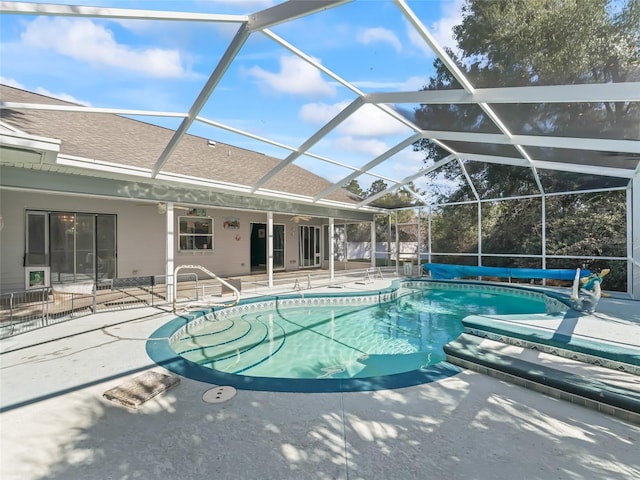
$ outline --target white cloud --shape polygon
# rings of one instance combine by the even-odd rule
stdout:
[[[463,4],[463,0],[452,0],[448,2],[443,2],[443,16],[436,22],[432,23],[430,30],[435,39],[441,46],[450,48],[455,51],[457,47],[456,43],[453,37],[453,27],[461,23],[462,19],[461,11]]]
[[[413,46],[417,48],[428,58],[435,58],[435,53],[422,37],[417,31],[409,22],[406,23],[407,33],[410,42]]]
[[[402,50],[402,44],[393,31],[380,27],[375,27],[362,30],[357,34],[357,41],[365,45],[376,43],[390,44],[398,53]]]
[[[65,101],[82,105],[90,107],[91,103],[86,101],[80,100],[69,94],[65,93],[53,93],[46,89],[42,87],[37,87],[35,90],[36,93],[47,96],[59,99]]]
[[[408,135],[412,132],[407,127],[373,105],[366,104],[361,107],[335,129],[335,136],[328,137],[330,149],[337,151],[342,155],[346,152],[371,160],[389,150],[390,146],[384,139],[393,136],[401,136]],[[346,101],[334,104],[318,103],[308,103],[300,111],[299,117],[306,123],[313,125],[323,125],[334,117],[351,102]],[[394,138],[389,143],[395,143],[398,138]]]
[[[415,91],[422,90],[429,82],[428,77],[424,76],[412,76],[405,81],[399,88],[400,91]]]
[[[87,19],[46,18],[41,16],[29,24],[21,37],[24,42],[31,46],[54,51],[58,53],[93,65],[120,68],[143,73],[153,77],[176,78],[183,77],[187,73],[182,65],[182,61],[179,51],[175,50],[156,48],[137,48],[116,42],[112,31]]]
[[[280,62],[280,70],[276,74],[265,70],[260,67],[255,66],[247,70],[247,74],[260,82],[260,87],[269,90],[296,95],[315,96],[334,96],[336,92],[335,86],[323,79],[320,71],[305,61],[297,57],[291,56],[281,56],[279,60]]]
[[[441,17],[430,25],[425,25],[436,42],[442,47],[448,47],[455,51],[457,47],[456,43],[453,37],[453,27],[462,21],[461,11],[464,0],[452,0],[449,2],[443,2],[442,6],[443,13]],[[435,57],[435,53],[413,27],[407,21],[407,31],[410,42],[421,50],[429,58]]]
[[[2,76],[0,76],[0,83],[5,85],[24,90],[25,88],[21,83],[16,80],[15,79]]]
[[[392,81],[384,82],[386,81],[364,80],[357,80],[349,82],[354,86],[361,89],[378,90],[386,90],[384,91],[393,90],[398,90],[402,84],[402,82]]]
[[[47,96],[70,102],[87,106],[91,105],[89,102],[83,101],[76,98],[69,94],[65,93],[53,93],[46,89],[42,87],[37,87],[35,90],[36,93]],[[28,90],[23,84],[12,78],[0,76],[0,84],[5,85],[24,90]]]
[[[370,80],[358,80],[351,82],[355,87],[373,90],[387,91],[391,90],[398,91],[414,91],[421,90],[428,82],[428,78],[424,76],[413,76],[402,82],[398,81],[392,81],[386,82]]]
[[[409,146],[404,149],[370,170],[372,173],[384,176],[399,181],[406,177],[414,174],[419,170],[424,167],[423,159],[425,153],[417,152],[413,152],[413,147]]]
[[[260,10],[268,8],[276,4],[276,0],[243,0],[242,2],[238,2],[238,0],[197,0],[195,2],[202,11],[211,11],[215,13],[220,13],[221,8],[228,7],[241,7],[243,13],[254,13]]]
[[[410,133],[407,127],[389,115],[373,105],[365,104],[337,127],[336,130],[339,134],[356,137],[377,137],[399,134]],[[334,104],[318,103],[310,103],[303,106],[299,113],[299,117],[306,123],[312,125],[323,125],[333,118],[351,102],[346,101]]]
[[[413,147],[409,146],[392,157],[389,161],[389,165],[392,169],[393,175],[398,177],[403,178],[416,173],[420,169],[424,167],[424,163],[423,161],[425,156],[424,152],[414,152]]]
[[[357,138],[350,136],[343,136],[336,139],[332,144],[341,151],[345,151],[353,153],[362,154],[374,158],[380,155],[389,149],[386,143],[377,139],[371,138],[369,139]]]
[[[351,102],[345,101],[333,104],[321,103],[309,103],[304,105],[299,112],[299,117],[306,123],[310,125],[322,125],[326,123],[334,117],[347,106]]]
[[[361,107],[339,126],[339,132],[344,134],[356,136],[375,137],[399,134],[405,134],[409,132],[408,127],[380,109],[373,105],[366,104]]]

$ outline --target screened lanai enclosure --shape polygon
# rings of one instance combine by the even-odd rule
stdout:
[[[627,257],[626,191],[613,189],[587,192],[545,195],[438,205],[400,209],[390,215],[380,216],[376,219],[377,262],[381,265],[398,265],[405,271],[415,273],[415,268],[406,265],[422,265],[429,263],[516,268],[549,269],[573,269],[578,268],[597,271],[607,268],[611,270],[605,287],[610,290],[627,292],[629,285]],[[591,235],[593,228],[603,235]],[[566,212],[567,208],[572,210],[568,219]]]
[[[332,253],[344,261],[374,259],[377,265],[411,266],[412,274],[422,274],[422,263],[511,267],[611,269],[602,287],[640,299],[640,0],[577,0],[343,1],[131,2],[99,0],[88,6],[2,1],[2,81],[63,97],[74,104],[51,106],[2,101],[2,108],[14,112],[41,110],[116,114],[166,127],[172,133],[150,168],[124,167],[77,158],[61,158],[67,168],[86,168],[98,174],[133,176],[157,182],[170,181],[166,168],[186,133],[208,138],[211,146],[230,144],[280,160],[266,172],[246,171],[233,178],[202,179],[199,172],[184,172],[181,181],[220,192],[251,196],[250,208],[259,208],[263,199],[279,201],[284,213],[332,217],[332,209],[354,212],[354,217],[329,222],[335,244]],[[306,194],[292,193],[281,175],[292,164],[327,178],[332,185]],[[331,195],[346,188],[358,201],[345,204]],[[357,211],[375,215],[373,224],[357,218]],[[331,238],[329,231],[313,240],[314,247]]]

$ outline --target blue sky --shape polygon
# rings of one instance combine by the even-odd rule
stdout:
[[[37,17],[22,15],[3,15],[0,21],[0,82],[92,106],[175,112],[187,111],[218,62],[237,28],[233,23],[209,24],[190,22],[166,22],[139,20],[108,20],[68,17]],[[294,55],[265,34],[255,32],[248,40],[201,112],[208,119],[293,147],[299,146],[356,97],[354,93]],[[391,1],[357,0],[351,3],[274,27],[270,30],[364,92],[415,91],[427,83],[435,56],[414,31]],[[352,166],[362,166],[412,133],[406,126],[372,106],[365,106],[312,148],[313,153]],[[153,10],[177,10],[225,14],[249,14],[279,3],[270,1],[105,1],[55,2]],[[441,45],[453,46],[451,27],[460,21],[461,1],[414,0],[406,2]],[[288,155],[288,151],[197,122],[191,127],[191,133],[282,158]],[[373,171],[386,178],[400,180],[422,166],[422,157],[409,147]],[[351,172],[346,168],[329,165],[309,157],[302,157],[295,163],[336,182]],[[144,121],[175,128],[180,120],[144,116]],[[374,177],[364,175],[358,182],[366,189]]]

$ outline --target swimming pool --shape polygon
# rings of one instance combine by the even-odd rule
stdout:
[[[566,309],[564,304],[540,293],[516,288],[488,286],[461,282],[396,281],[390,289],[362,294],[289,295],[244,302],[236,307],[209,312],[192,319],[176,319],[155,332],[147,344],[147,352],[159,363],[176,373],[212,383],[259,390],[294,391],[337,391],[393,388],[428,382],[458,373],[459,368],[445,362],[444,345],[458,337],[463,331],[462,318],[469,315],[533,314]]]

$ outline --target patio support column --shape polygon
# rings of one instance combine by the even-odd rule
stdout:
[[[477,201],[477,229],[478,251],[477,266],[483,266],[482,257],[482,203],[479,201]]]
[[[542,222],[541,220],[542,252],[541,250],[542,258],[542,262],[541,266],[543,270],[547,268],[546,257],[546,226],[547,222],[546,215],[546,196],[543,191],[541,198],[541,214]],[[542,285],[546,286],[546,282],[547,278],[542,280]]]
[[[421,245],[422,238],[421,237],[421,219],[422,209],[423,208],[419,207],[413,211],[417,213],[417,262],[418,276],[421,276],[421,270],[422,272],[421,263],[421,254],[422,250]]]
[[[397,276],[399,273],[400,251],[399,239],[398,216],[398,212],[396,211],[394,212],[395,226],[395,249],[396,255],[395,268],[395,272]]]
[[[334,256],[335,252],[335,244],[334,239],[335,233],[334,222],[334,218],[330,216],[329,220],[328,233],[328,242],[329,250],[328,254],[329,260],[329,270],[330,278],[332,281],[335,277],[335,260]]]
[[[273,287],[273,212],[269,211],[267,214],[267,263],[268,285],[269,289]]]
[[[392,242],[391,234],[392,232],[392,224],[391,226],[392,217],[391,213],[389,213],[387,219],[387,254],[386,259],[385,266],[391,266],[392,254],[392,246],[391,248]]]
[[[376,227],[375,216],[374,219],[371,223],[371,267],[374,268],[376,267],[376,250],[377,252],[376,243]]]
[[[166,207],[166,266],[165,270],[166,280],[166,289],[167,287],[166,298],[167,302],[172,303],[174,299],[173,293],[174,285],[177,279],[174,279],[174,202],[167,202]]]
[[[432,224],[433,208],[429,205],[428,212],[428,263],[432,263]]]
[[[640,172],[637,170],[633,179],[630,194],[627,198],[627,205],[629,205],[631,210],[631,233],[630,237],[631,243],[631,253],[629,265],[630,275],[630,285],[628,289],[630,291],[632,299],[636,300],[640,300]]]

